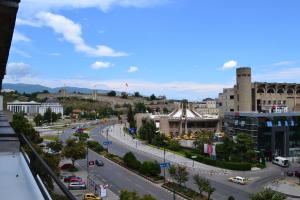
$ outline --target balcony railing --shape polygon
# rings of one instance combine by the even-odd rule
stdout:
[[[43,173],[46,173],[54,182],[58,187],[64,196],[68,199],[72,200],[76,200],[76,199],[73,195],[61,181],[53,171],[38,153],[36,150],[28,140],[23,134],[18,134],[20,142],[21,142],[21,150],[30,169],[32,174],[35,179],[38,186],[43,196],[46,200],[48,200],[52,199],[40,178],[39,171],[41,170],[37,170],[37,166],[39,167],[38,168],[43,170]],[[25,149],[25,147],[31,152],[30,156],[30,160],[26,153],[24,149]]]

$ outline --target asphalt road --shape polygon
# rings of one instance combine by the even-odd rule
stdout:
[[[249,200],[249,197],[252,192],[256,192],[262,189],[262,186],[268,182],[278,177],[278,173],[275,175],[273,170],[272,172],[267,172],[263,177],[256,181],[248,185],[244,186],[239,185],[232,183],[227,182],[226,178],[220,182],[220,177],[216,177],[207,175],[201,175],[209,179],[212,186],[216,188],[216,190],[211,197],[216,200],[222,200],[226,199],[230,196],[232,196],[239,200]],[[131,180],[129,177],[137,175],[128,174],[124,175],[123,168],[111,163],[108,163],[108,167],[109,166],[117,171],[110,171],[102,170],[97,170],[98,177],[104,179],[108,183],[113,184],[112,189],[114,192],[118,191],[123,188],[128,188],[128,184],[133,186],[136,191],[141,194],[146,194],[147,192],[139,187],[139,184],[135,186],[135,181]],[[130,147],[108,136],[108,141],[112,141],[112,144],[108,146],[109,152],[118,155],[122,157],[126,153],[130,151],[134,153],[138,160],[142,161],[149,160],[156,160],[161,163],[163,160],[156,156],[138,150],[138,149]],[[103,145],[103,142],[107,141],[107,138],[100,134],[101,130],[106,131],[107,125],[99,125],[94,129],[90,132],[91,137],[98,142]],[[65,133],[61,135],[61,139],[66,140],[72,133],[72,129],[67,129]],[[196,190],[197,189],[193,182],[191,177],[187,183],[187,186]],[[190,171],[190,177],[197,173],[197,171]],[[168,177],[168,173],[166,173],[167,179]],[[157,199],[165,199],[160,197]],[[152,193],[156,190],[151,190]],[[153,196],[156,196],[161,194],[157,194]],[[113,173],[115,175],[110,175]],[[140,179],[145,180],[139,177]]]
[[[241,200],[249,200],[249,197],[250,193],[246,191],[241,189],[240,187],[244,187],[245,186],[238,185],[231,183],[227,183],[225,184],[218,181],[216,181],[211,177],[209,177],[211,185],[216,188],[215,192],[212,196],[213,199],[218,200],[222,200],[226,199],[230,196],[234,196],[236,199]],[[160,162],[162,162],[163,161],[159,158],[147,153],[143,152],[140,151],[135,148],[133,148],[119,142],[108,137],[108,140],[112,140],[112,144],[108,147],[109,152],[117,155],[122,156],[126,153],[130,151],[131,151],[136,155],[137,159],[141,161],[150,160],[156,160]],[[91,137],[100,143],[103,144],[104,141],[107,141],[107,138],[101,135],[100,131],[106,128],[105,126],[100,126],[102,127],[98,127],[91,131]],[[193,183],[191,177],[187,183],[187,186],[196,190],[197,190],[196,186]],[[198,173],[196,172],[191,172],[190,170],[190,177],[194,174]],[[168,179],[168,174],[166,171],[166,175]]]
[[[109,160],[90,150],[89,153],[89,160],[93,160],[100,159],[104,162],[104,167],[94,166],[90,167],[90,174],[91,174],[98,178],[104,183],[110,184],[110,190],[115,193],[119,195],[121,190],[124,189],[131,191],[137,191],[141,195],[150,194],[159,200],[165,200],[172,199],[173,194],[158,185],[154,184],[147,180],[120,166],[114,163]],[[78,162],[82,167],[86,167],[86,160],[82,160]],[[182,199],[178,195],[176,199]]]

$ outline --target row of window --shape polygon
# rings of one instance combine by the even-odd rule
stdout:
[[[290,95],[294,94],[295,91],[293,91],[295,90],[290,88],[286,90],[287,95],[288,94],[292,94]],[[283,94],[285,93],[285,89],[281,88],[279,88],[278,90],[277,88],[277,93],[279,94]],[[269,88],[268,90],[267,88],[267,93],[275,93],[276,91],[276,89],[274,88]],[[265,89],[263,88],[259,88],[258,90],[257,88],[257,93],[265,93]],[[300,94],[300,89],[297,89],[296,92],[296,94]]]
[[[262,103],[262,105],[285,105],[286,104],[286,100],[277,100],[279,101],[273,100],[274,101],[270,100],[266,101],[267,100],[263,100]]]

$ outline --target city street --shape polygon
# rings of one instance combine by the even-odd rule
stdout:
[[[228,170],[228,174],[210,174],[209,171],[210,166],[206,166],[207,170],[201,170],[189,167],[190,177],[198,173],[202,176],[210,180],[211,184],[218,189],[213,193],[212,197],[217,200],[222,200],[231,196],[233,196],[241,200],[248,200],[250,193],[259,191],[266,183],[279,177],[280,175],[280,170],[275,166],[271,166],[271,170],[265,170],[253,172],[235,172]],[[150,193],[157,197],[167,195],[162,192],[161,189],[157,191],[157,187],[159,187],[136,175],[132,176],[133,173],[103,158],[101,158],[105,163],[105,167],[101,168],[95,167],[91,172],[96,174],[94,175],[104,182],[112,185],[111,190],[116,193],[119,193],[122,188],[133,188],[140,194]],[[141,144],[137,142],[136,146],[131,146],[111,136],[112,131],[121,132],[123,129],[116,125],[115,128],[104,125],[100,125],[90,131],[91,138],[97,141],[105,147],[102,143],[108,140],[113,142],[108,147],[109,152],[122,157],[126,152],[132,151],[140,161],[151,160],[156,160],[159,162],[163,162],[162,153],[154,155],[141,150]],[[237,173],[242,173],[241,175],[245,176],[246,175],[252,178],[252,180],[247,186],[238,185],[227,181],[227,177],[237,175]],[[68,129],[59,137],[64,141],[72,135],[72,129]],[[197,190],[191,179],[187,182],[187,186],[196,190]],[[141,183],[143,185],[151,184],[152,185],[149,190],[148,187],[141,187]],[[166,158],[167,162],[170,154],[168,151]],[[80,165],[85,165],[85,161],[81,161]],[[91,156],[98,156],[91,152]],[[135,177],[133,181],[130,177]],[[167,172],[166,174],[167,178],[169,178]],[[167,199],[171,199],[170,195]],[[106,134],[108,129],[108,135]]]

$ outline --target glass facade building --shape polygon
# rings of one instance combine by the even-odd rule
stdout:
[[[253,139],[255,143],[255,149],[260,152],[264,153],[264,155],[270,158],[276,156],[292,157],[296,157],[300,156],[300,112],[274,113],[256,113],[252,112],[246,113],[239,113],[229,112],[225,113],[223,127],[222,127],[226,135],[233,137],[240,133],[246,133],[250,135]]]

